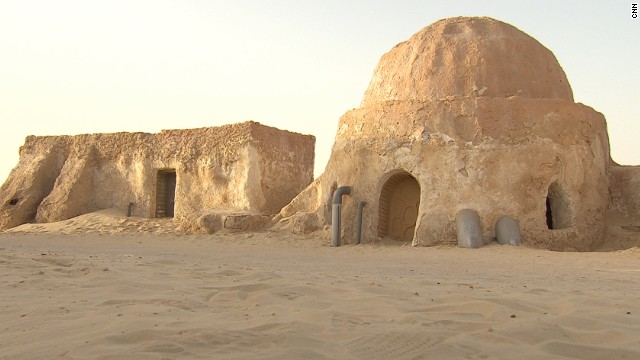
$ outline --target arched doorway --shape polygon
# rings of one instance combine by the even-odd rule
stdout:
[[[383,186],[381,191],[379,203],[378,234],[379,237],[388,237],[395,240],[408,242],[413,240],[414,236],[420,200],[420,186],[416,179],[407,172],[401,172],[390,177]]]
[[[557,182],[553,182],[549,187],[546,199],[546,221],[548,229],[552,230],[570,228],[572,225],[572,213],[568,196],[562,188]]]

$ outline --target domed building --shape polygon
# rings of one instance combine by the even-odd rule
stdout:
[[[354,243],[359,206],[362,210],[361,242],[375,242],[385,238],[423,246],[456,243],[455,215],[462,209],[475,209],[481,220],[483,242],[488,243],[495,238],[495,222],[506,215],[518,220],[522,235],[522,243],[532,246],[564,250],[586,250],[599,246],[604,239],[610,202],[609,171],[614,165],[610,159],[606,123],[603,115],[583,104],[574,103],[571,87],[562,68],[552,53],[536,40],[511,25],[489,18],[459,17],[439,21],[423,29],[385,54],[379,63],[359,108],[349,111],[341,117],[330,159],[324,173],[281,211],[277,219],[295,232],[306,233],[331,225],[332,198],[337,187],[348,186],[351,193],[341,198],[342,243]],[[616,207],[637,213],[639,196],[625,190],[618,197]],[[615,177],[621,188],[639,179],[637,168],[631,168],[626,174]]]

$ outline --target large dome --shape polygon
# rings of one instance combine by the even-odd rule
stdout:
[[[427,101],[451,98],[461,98],[478,96],[499,97],[519,96],[525,98],[549,98],[573,100],[572,90],[564,72],[552,52],[533,38],[511,25],[486,17],[457,17],[439,21],[421,30],[408,40],[397,45],[381,58],[362,101],[362,107],[385,101],[401,101],[410,100]]]

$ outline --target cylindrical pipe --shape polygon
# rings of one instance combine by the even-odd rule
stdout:
[[[340,246],[340,239],[341,235],[340,226],[341,208],[341,204],[332,204],[332,237],[331,246],[334,247]]]
[[[455,224],[458,246],[468,248],[478,248],[483,246],[481,223],[479,215],[475,210],[469,209],[463,209],[458,212],[456,216]]]
[[[334,192],[333,197],[332,204],[342,204],[342,196],[345,195],[349,195],[351,192],[351,187],[349,186],[342,186],[337,188]]]
[[[360,201],[358,207],[358,211],[356,227],[355,238],[355,244],[357,245],[361,243],[361,235],[362,223],[363,209],[365,205],[365,201]]]
[[[332,206],[332,237],[331,246],[334,247],[340,246],[341,230],[340,225],[342,197],[344,195],[349,195],[351,191],[351,186],[341,186],[336,189],[333,195]]]
[[[495,228],[496,238],[498,243],[502,245],[505,244],[509,244],[515,246],[520,245],[521,241],[521,234],[518,222],[513,217],[507,216],[502,216],[496,223]]]

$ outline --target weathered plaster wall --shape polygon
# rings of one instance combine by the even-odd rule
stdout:
[[[328,166],[324,174],[281,211],[276,220],[296,232],[309,232],[325,227],[330,223],[329,203],[335,186],[352,185],[351,196],[345,197],[342,209],[344,243],[353,241],[357,206],[360,201],[366,201],[363,219],[363,242],[376,241],[378,236],[380,195],[385,182],[394,174],[405,173],[416,179],[420,186],[419,208],[413,245],[456,244],[453,221],[457,212],[465,208],[476,209],[482,221],[484,242],[490,242],[494,236],[494,224],[500,216],[509,215],[517,219],[522,230],[524,244],[552,249],[587,250],[598,246],[604,239],[608,197],[609,144],[604,117],[589,107],[574,103],[571,88],[564,72],[552,53],[533,38],[512,26],[490,18],[459,17],[439,21],[422,29],[406,41],[399,43],[381,58],[359,108],[348,112],[341,118]],[[409,219],[408,226],[412,217],[408,214],[395,216]],[[550,230],[547,221],[549,216],[553,218]],[[402,206],[407,211],[416,211],[409,206]]]
[[[366,107],[385,101],[426,101],[477,96],[500,97],[520,96],[524,98],[559,99],[573,101],[572,90],[564,72],[552,52],[526,33],[509,24],[486,17],[455,17],[438,21],[420,30],[409,39],[398,44],[381,58],[373,74],[370,84],[365,93],[361,106]]]
[[[359,201],[367,202],[363,219],[363,242],[377,241],[379,198],[384,182],[393,174],[404,171],[416,178],[421,188],[419,215],[414,245],[432,245],[456,242],[453,223],[456,212],[466,207],[477,210],[482,218],[485,242],[495,237],[493,225],[501,215],[511,215],[519,220],[525,244],[555,249],[590,249],[602,241],[607,203],[608,178],[606,173],[609,151],[604,118],[589,107],[564,100],[510,98],[473,98],[451,101],[409,102],[389,102],[349,111],[341,119],[327,171],[280,213],[282,218],[290,218],[301,232],[314,230],[329,224],[326,208],[333,184],[353,186],[353,191],[343,204],[343,242],[353,242],[357,205]],[[546,198],[549,187],[556,180],[569,197],[573,225],[570,229],[548,230],[546,223]]]
[[[253,131],[252,135],[255,140],[250,145],[249,149],[257,166],[251,167],[258,172],[255,176],[250,176],[255,180],[261,180],[251,185],[252,189],[260,189],[261,196],[258,201],[258,206],[265,209],[265,213],[275,214],[306,187],[313,179],[315,137],[304,138],[297,136],[281,136],[278,129],[263,127],[256,127]]]
[[[610,191],[610,211],[615,214],[621,215],[627,217],[640,219],[640,166],[624,166],[614,165],[610,167],[609,175]]]
[[[33,143],[35,137],[27,137],[25,145],[21,149],[19,162],[0,189],[1,193],[0,204],[0,229],[10,228],[22,224],[35,218],[38,206],[51,191],[64,164],[67,156],[67,148],[56,142],[47,141],[42,148],[37,150],[27,144]]]
[[[115,207],[126,209],[129,203],[134,203],[133,216],[155,217],[157,170],[175,169],[177,177],[175,215],[179,220],[195,212],[214,209],[229,210],[242,210],[268,214],[276,213],[283,202],[289,201],[295,193],[312,181],[314,138],[267,127],[253,121],[212,128],[162,131],[158,134],[133,133],[93,134],[68,136],[28,137],[20,152],[20,161],[0,190],[0,229],[12,227],[29,221],[48,222],[61,220],[100,209]],[[286,160],[301,168],[298,172],[273,176],[267,172],[295,165],[275,165],[263,170],[257,166]],[[252,150],[257,146],[270,146],[272,151],[263,153]]]

